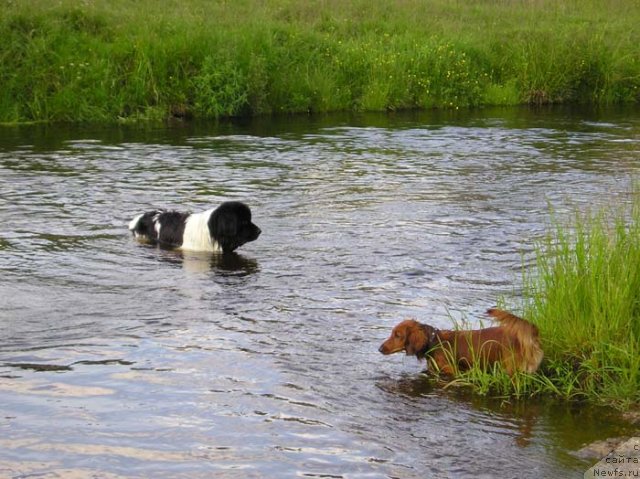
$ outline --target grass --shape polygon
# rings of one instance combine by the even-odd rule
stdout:
[[[613,405],[622,409],[640,405],[640,197],[636,194],[632,206],[620,205],[618,209],[576,215],[573,221],[565,223],[555,221],[547,236],[538,243],[535,267],[524,271],[524,316],[539,327],[545,357],[541,369],[537,374],[518,374],[511,378],[498,369],[486,372],[477,368],[460,374],[451,384],[472,386],[478,393],[485,394],[523,397],[544,394],[549,394],[567,399],[583,399],[591,402]]]
[[[161,3],[150,0],[0,0],[0,122],[53,121],[105,121],[186,117],[213,118],[281,113],[324,112],[343,110],[372,111],[425,108],[453,108],[531,103],[637,103],[640,98],[640,61],[637,46],[640,41],[640,4],[635,0],[428,0],[400,0],[392,3],[379,0],[237,0],[171,0]]]

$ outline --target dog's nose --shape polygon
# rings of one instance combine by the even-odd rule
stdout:
[[[384,354],[384,344],[382,344],[379,348],[378,350],[379,352]]]

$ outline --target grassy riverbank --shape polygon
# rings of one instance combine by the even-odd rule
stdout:
[[[538,244],[536,267],[524,275],[525,316],[539,327],[545,356],[540,374],[516,376],[513,381],[503,373],[489,374],[476,370],[462,376],[456,382],[471,385],[481,393],[525,396],[540,394],[550,394],[569,399],[584,399],[594,402],[614,405],[621,408],[640,405],[640,199],[636,199],[633,205],[627,209],[579,216],[570,224],[556,224],[545,239]]]
[[[119,119],[160,119],[175,115],[208,118],[241,115],[348,110],[366,111],[417,108],[450,108],[531,103],[618,103],[640,101],[640,28],[640,6],[636,0],[505,0],[501,1],[405,0],[394,2],[363,0],[239,0],[234,2],[199,0],[157,2],[150,0],[96,0],[90,1],[0,0],[0,122],[49,121],[113,121]]]

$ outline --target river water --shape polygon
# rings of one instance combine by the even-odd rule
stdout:
[[[629,201],[631,184],[640,167],[640,111],[504,110],[474,112],[284,118],[220,124],[184,124],[138,127],[28,127],[0,129],[0,478],[280,478],[579,477],[595,462],[577,458],[573,453],[588,442],[634,432],[607,409],[547,400],[502,401],[434,387],[415,358],[379,355],[377,349],[395,323],[409,315],[443,329],[451,325],[450,316],[480,322],[484,310],[503,297],[518,299],[521,265],[530,263],[534,241],[545,232],[551,213]],[[231,257],[170,251],[136,243],[125,227],[135,214],[157,206],[204,211],[228,198],[248,202],[263,235]]]

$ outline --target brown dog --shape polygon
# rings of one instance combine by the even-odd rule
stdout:
[[[440,330],[413,320],[405,320],[394,327],[390,337],[380,345],[379,351],[386,355],[402,351],[409,355],[415,355],[418,359],[429,358],[443,374],[453,375],[457,370],[465,370],[479,360],[484,368],[488,368],[499,361],[509,376],[516,371],[532,373],[538,369],[543,357],[543,352],[540,345],[537,327],[527,321],[508,312],[497,309],[488,309],[487,314],[497,320],[501,325],[477,330]]]

